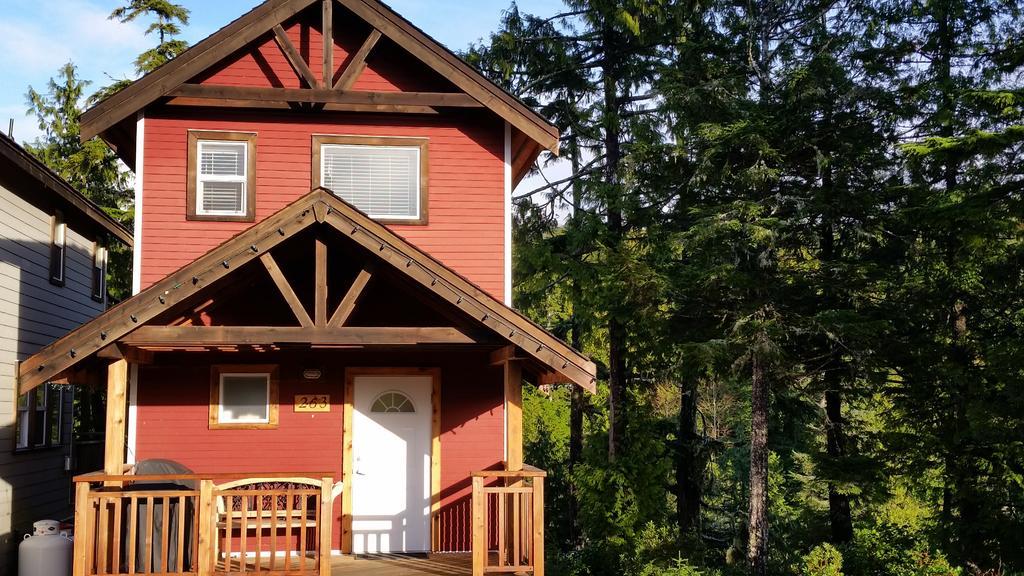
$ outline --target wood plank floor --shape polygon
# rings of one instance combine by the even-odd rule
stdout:
[[[470,576],[472,572],[471,555],[467,553],[450,553],[448,554],[399,555],[347,556],[336,556],[331,559],[332,576]]]

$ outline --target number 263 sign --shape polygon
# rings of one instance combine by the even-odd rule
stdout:
[[[294,412],[330,412],[330,396],[326,394],[314,395],[307,394],[303,395],[295,395],[294,404]]]

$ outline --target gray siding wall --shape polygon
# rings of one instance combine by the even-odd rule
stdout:
[[[0,186],[0,574],[10,573],[21,535],[30,531],[32,522],[46,518],[64,520],[72,514],[70,473],[65,471],[65,456],[70,455],[73,412],[69,393],[63,412],[64,448],[14,453],[16,405],[15,365],[39,349],[103,311],[106,306],[91,299],[92,242],[69,226],[66,244],[65,287],[54,286],[49,281],[51,216]]]

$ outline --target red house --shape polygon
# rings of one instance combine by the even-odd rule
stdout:
[[[48,382],[105,383],[108,391],[106,470],[77,478],[75,574],[330,573],[332,550],[349,556],[333,560],[334,574],[388,569],[400,572],[543,572],[543,473],[522,463],[521,385],[564,382],[594,389],[595,364],[511,308],[511,191],[543,149],[557,151],[558,133],[553,126],[377,0],[268,0],[167,64],[83,114],[82,137],[101,136],[136,173],[135,296],[23,361],[18,379],[22,393]],[[427,553],[381,561],[377,554]]]

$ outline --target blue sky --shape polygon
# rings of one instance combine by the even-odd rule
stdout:
[[[106,19],[112,10],[124,2],[117,0],[0,0],[0,111],[0,129],[6,132],[9,118],[15,118],[15,138],[19,141],[32,141],[39,133],[35,121],[25,115],[25,95],[29,85],[41,91],[60,66],[70,60],[79,67],[80,77],[93,81],[92,90],[109,83],[109,77],[133,77],[133,62],[137,54],[155,43],[154,38],[144,36],[145,22],[122,24]],[[486,36],[497,27],[502,11],[509,7],[511,0],[475,0],[470,11],[465,0],[390,0],[388,5],[451,49],[459,50]],[[192,43],[200,40],[258,4],[262,0],[177,0],[191,11],[191,22],[183,37]],[[543,15],[553,15],[562,5],[556,0],[518,0],[520,10]]]

